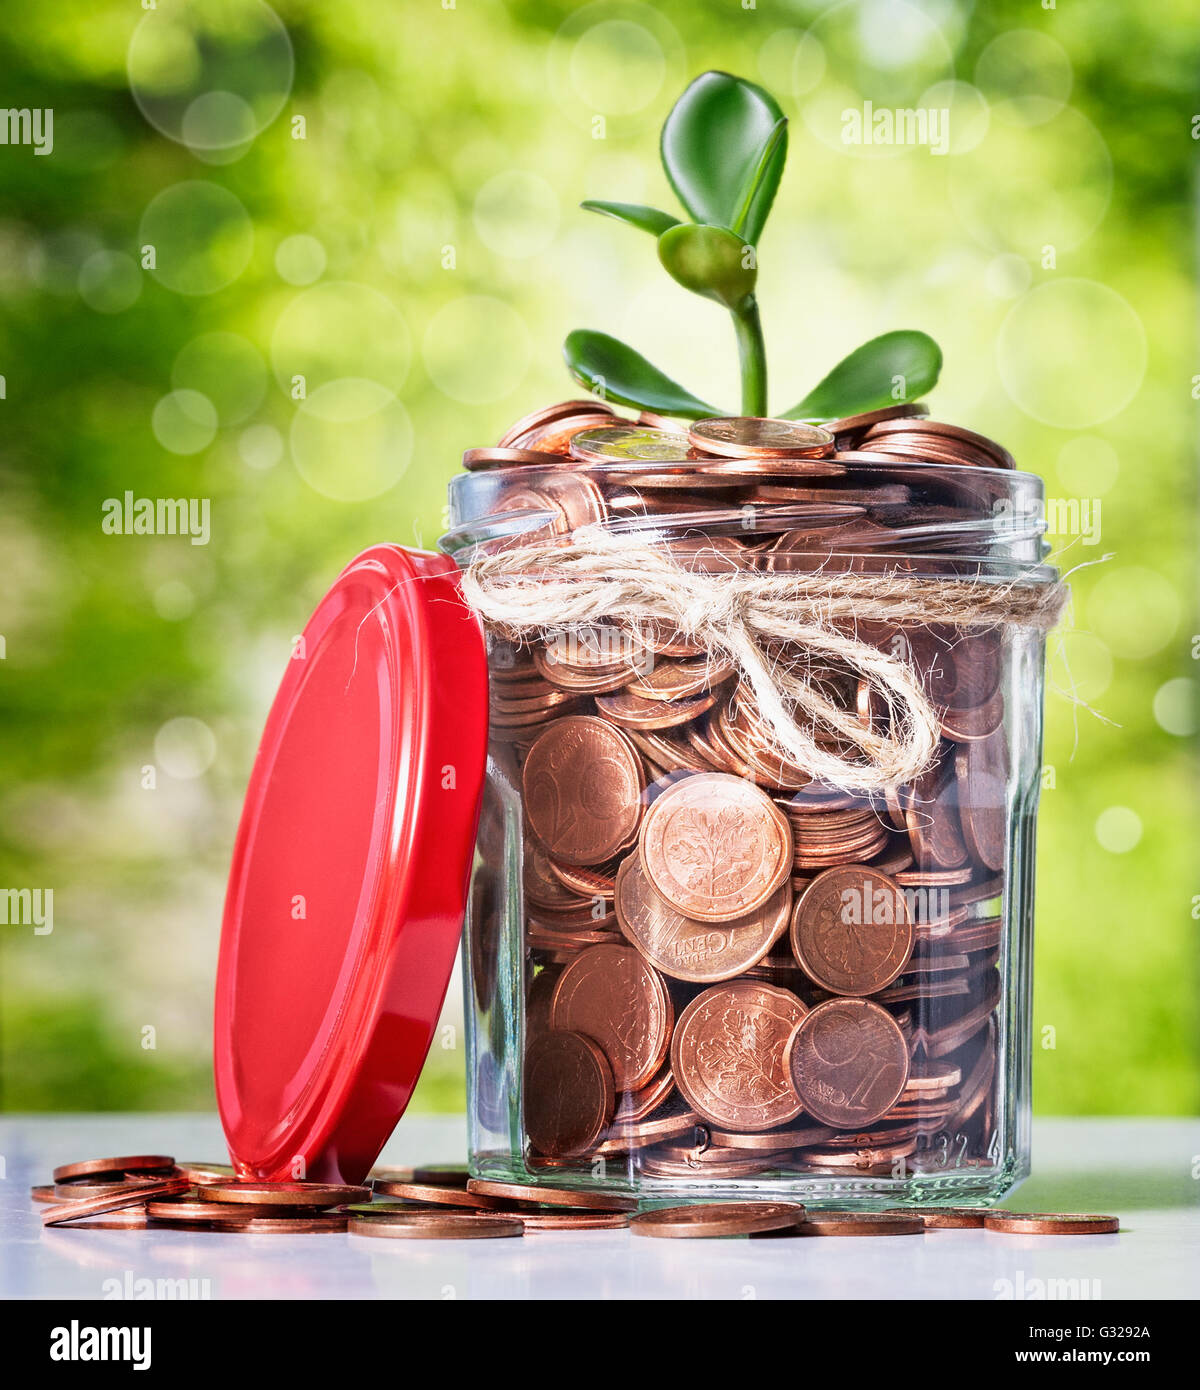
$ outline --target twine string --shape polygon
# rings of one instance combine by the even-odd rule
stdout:
[[[950,577],[927,579],[903,573],[865,574],[826,570],[792,573],[706,572],[681,566],[665,548],[589,525],[576,530],[568,542],[517,546],[472,560],[463,573],[463,595],[489,629],[517,642],[581,632],[605,622],[633,631],[674,632],[715,659],[732,663],[739,678],[738,699],[771,741],[774,752],[825,785],[867,793],[912,781],[934,761],[940,737],[940,720],[918,674],[907,661],[853,635],[860,621],[904,627],[944,625],[970,632],[1010,626],[1047,632],[1057,622],[1069,595],[1065,583],[1017,579],[1002,583]],[[886,714],[879,727],[834,703],[821,688],[820,672],[830,667],[849,672],[867,684],[872,699]]]

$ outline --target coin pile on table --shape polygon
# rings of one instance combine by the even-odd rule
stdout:
[[[942,1229],[981,1228],[1002,1233],[1044,1235],[1088,1235],[1116,1233],[1118,1218],[1093,1214],[1022,1213],[939,1207],[890,1212],[809,1211],[798,1203],[758,1201],[723,1202],[659,1208],[637,1214],[638,1201],[628,1196],[470,1178],[464,1164],[374,1170],[363,1186],[305,1182],[259,1182],[235,1179],[224,1164],[177,1163],[167,1155],[133,1155],[81,1161],[56,1168],[53,1183],[33,1187],[31,1197],[43,1205],[43,1226],[58,1230],[180,1230],[241,1235],[336,1234],[387,1240],[493,1239],[535,1233],[631,1229],[638,1236],[685,1238],[763,1235],[902,1235]]]
[[[1005,640],[1002,632],[858,622],[852,634],[915,668],[942,725],[936,758],[915,783],[864,796],[821,785],[781,753],[731,663],[669,631],[626,628],[614,622],[522,643],[491,638],[491,754],[498,778],[518,792],[522,810],[525,962],[523,1116],[529,1170],[592,1172],[602,1158],[606,1178],[741,1178],[777,1172],[854,1179],[994,1166],[1003,1161],[996,1124],[1003,1055],[998,1018],[1008,822]],[[625,421],[598,401],[569,401],[520,420],[494,448],[467,452],[472,515],[500,549],[567,538],[579,526],[598,523],[662,546],[680,565],[716,574],[737,570],[890,569],[954,573],[996,538],[996,505],[1012,477],[1012,456],[986,437],[929,419],[923,406],[905,404],[828,424],[735,418],[680,424],[648,415]],[[472,982],[481,1015],[494,1004],[502,888],[491,865],[503,862],[503,814],[495,784],[486,791],[470,926]],[[805,673],[836,710],[878,730],[888,723],[865,682],[781,645],[772,659]],[[1037,532],[1013,544],[1040,558]]]

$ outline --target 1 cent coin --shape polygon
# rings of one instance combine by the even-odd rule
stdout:
[[[639,848],[643,868],[652,887],[682,914],[697,921],[727,922],[744,916],[763,906],[789,877],[793,855],[790,821],[761,789],[739,777],[723,773],[698,773],[686,776],[662,793],[645,813]]]
[[[912,952],[914,933],[905,895],[892,879],[874,869],[857,864],[827,869],[814,878],[795,907],[791,929],[791,945],[797,961],[814,983],[836,995],[865,996],[882,989],[900,975]]]
[[[893,1215],[883,1213],[829,1210],[810,1213],[807,1218],[796,1227],[795,1234],[800,1236],[841,1237],[896,1236],[922,1234],[926,1228],[924,1222],[917,1216]]]
[[[574,865],[603,863],[632,841],[638,827],[644,778],[640,756],[625,734],[603,719],[580,714],[555,720],[536,740],[528,753],[522,773],[525,813],[536,839],[557,860]]]
[[[637,853],[625,857],[617,873],[615,906],[618,922],[623,933],[652,964],[675,979],[696,983],[714,983],[737,976],[763,958],[786,929],[791,907],[791,883],[785,882],[765,903],[753,912],[728,922],[702,922],[686,917],[658,894],[649,882]]]
[[[500,1238],[524,1236],[524,1225],[518,1218],[508,1219],[481,1214],[463,1214],[415,1212],[407,1214],[367,1215],[351,1216],[347,1222],[350,1235],[389,1239],[447,1240]]]
[[[241,1182],[202,1185],[197,1190],[198,1199],[213,1203],[308,1207],[331,1207],[337,1205],[368,1200],[372,1190],[366,1186],[284,1181],[278,1182],[245,1181]]]
[[[708,1238],[746,1235],[795,1227],[806,1215],[803,1205],[780,1202],[749,1202],[723,1202],[663,1208],[639,1214],[630,1221],[631,1233],[641,1236],[664,1238]]]
[[[839,1128],[861,1130],[885,1114],[902,1095],[908,1078],[909,1052],[905,1037],[895,1019],[885,1008],[862,998],[836,998],[820,1004],[802,1019],[789,1039],[785,1063],[800,1106],[818,1121]]]
[[[1118,1233],[1120,1226],[1119,1218],[1106,1215],[1071,1213],[1004,1213],[986,1213],[983,1223],[985,1230],[1010,1234],[1051,1235],[1094,1235]]]
[[[147,1174],[169,1173],[174,1167],[174,1157],[165,1155],[152,1154],[101,1158],[60,1165],[53,1170],[53,1179],[57,1183],[84,1178],[99,1179],[107,1176],[114,1180],[122,1178],[126,1173]]]
[[[725,1131],[758,1132],[788,1123],[799,1114],[802,1106],[789,1080],[785,1057],[789,1039],[807,1012],[800,1000],[788,990],[754,981],[738,981],[709,988],[690,1003],[680,1017],[671,1045],[672,1068],[678,1089],[696,1112]]]
[[[547,1187],[537,1185],[486,1179],[470,1179],[467,1190],[513,1202],[596,1211],[628,1213],[637,1211],[638,1202],[635,1198],[600,1192]]]
[[[609,1062],[616,1091],[635,1092],[653,1079],[667,1055],[674,1018],[673,1005],[661,977],[633,947],[603,943],[582,951],[564,970],[556,985],[551,1005],[551,1028],[581,1033],[598,1042]]]
[[[612,1118],[615,1102],[615,1090],[611,1067],[601,1047],[590,1038],[578,1032],[554,1030],[534,1037],[527,1046],[524,1087],[524,1111],[525,1129],[531,1144],[541,1153],[553,1157],[573,1157],[587,1152],[599,1143]],[[468,1191],[482,1190],[468,1182]]]
[[[763,458],[799,456],[821,456],[833,451],[834,435],[822,428],[799,421],[756,417],[721,417],[698,420],[689,428],[688,437],[694,447],[728,458]]]

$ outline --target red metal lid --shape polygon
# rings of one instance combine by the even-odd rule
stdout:
[[[463,919],[486,756],[487,678],[482,631],[460,594],[452,560],[387,544],[365,551],[340,575],[309,621],[271,708],[248,786],[229,877],[216,985],[215,1064],[218,1105],[233,1161],[242,1177],[359,1182],[371,1166],[408,1102],[429,1048],[451,972]]]

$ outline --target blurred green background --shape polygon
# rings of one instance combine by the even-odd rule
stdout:
[[[1075,576],[1074,629],[1052,645],[1040,845],[1035,1006],[1035,1105],[1045,1113],[1186,1113],[1198,1103],[1194,746],[1195,613],[1193,188],[1200,34],[1187,1],[1062,3],[859,0],[833,5],[743,0],[571,5],[544,0],[288,3],[60,0],[51,7],[7,7],[0,42],[6,104],[54,111],[53,152],[0,144],[0,738],[0,886],[53,888],[54,932],[0,926],[2,1106],[10,1109],[209,1108],[211,992],[227,857],[258,732],[294,636],[342,563],[370,542],[433,543],[441,529],[445,487],[463,448],[493,442],[516,415],[572,393],[558,351],[567,330],[587,325],[621,335],[702,396],[736,402],[734,349],[724,312],[669,283],[647,237],[577,211],[586,196],[674,205],[657,162],[657,129],[686,80],[717,66],[768,84],[792,119],[789,168],[761,250],[760,289],[777,410],[796,401],[835,360],[868,336],[900,326],[928,330],[947,354],[933,413],[1000,437],[1063,504],[1053,540],[1065,566],[1115,556]],[[843,144],[842,111],[880,106],[949,109],[950,150]],[[210,540],[103,533],[102,505],[125,495],[210,499]],[[433,1054],[415,1104],[433,1109],[462,1105],[462,1042]],[[1065,698],[1072,685],[1103,720]]]

